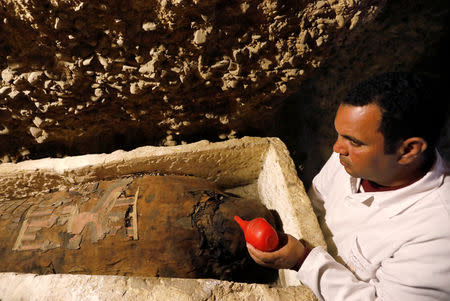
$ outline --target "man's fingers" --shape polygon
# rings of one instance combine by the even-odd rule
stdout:
[[[271,266],[275,262],[276,258],[273,258],[272,253],[268,252],[264,252],[257,249],[251,245],[252,244],[247,243],[247,247],[250,255],[256,263],[266,266]]]
[[[270,253],[264,252],[257,249],[253,246],[251,244],[247,243],[247,246],[249,253],[257,257],[262,259],[270,255]]]
[[[250,257],[258,264],[263,266],[267,266],[265,263],[258,258],[253,255],[250,253]]]
[[[250,252],[250,257],[258,264],[265,267],[273,268],[273,264],[269,263],[266,262],[253,255]]]

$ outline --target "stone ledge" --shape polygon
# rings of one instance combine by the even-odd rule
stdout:
[[[150,301],[171,300],[183,301],[202,300],[221,300],[226,301],[239,300],[301,300],[308,301],[317,300],[311,291],[304,286],[282,288],[259,284],[247,284],[210,279],[154,278],[115,276],[68,275],[44,275],[5,273],[0,273],[0,299],[5,300],[127,300],[146,300]]]

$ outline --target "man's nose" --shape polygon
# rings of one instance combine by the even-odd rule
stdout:
[[[344,142],[343,138],[338,136],[337,140],[336,141],[333,146],[333,151],[342,155],[348,155],[348,151],[345,145],[345,140]]]

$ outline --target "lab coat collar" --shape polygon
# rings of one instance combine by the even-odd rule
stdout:
[[[351,199],[370,207],[374,206],[378,209],[383,210],[386,215],[390,218],[399,214],[425,196],[441,186],[449,169],[444,160],[436,150],[436,160],[432,168],[419,180],[410,185],[393,191],[371,192],[367,192],[358,193],[361,183],[361,179],[350,177],[350,185],[352,193]]]

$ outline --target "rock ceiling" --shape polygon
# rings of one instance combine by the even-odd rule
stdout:
[[[269,123],[286,98],[302,89],[306,79],[326,77],[323,67],[333,58],[345,57],[343,65],[360,54],[348,55],[355,43],[388,6],[384,0],[276,1],[211,0],[109,1],[51,0],[44,1],[0,0],[0,159],[5,162],[41,157],[111,151],[117,148],[127,149],[142,145],[175,145],[202,139],[221,140],[249,134]],[[436,17],[432,33],[441,30],[440,18]],[[335,65],[331,73],[335,80],[327,89],[331,88],[339,74]],[[414,21],[427,27],[430,22],[419,19]],[[378,70],[375,62],[367,73]]]

